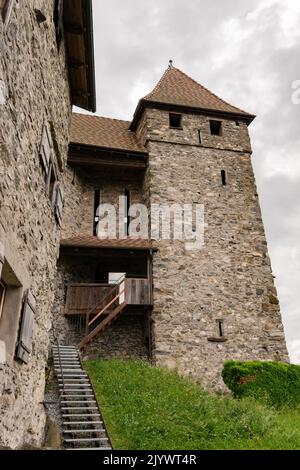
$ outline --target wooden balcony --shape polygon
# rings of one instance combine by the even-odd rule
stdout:
[[[123,282],[118,286],[111,284],[67,284],[66,298],[64,312],[65,315],[87,315],[97,311],[100,307],[108,304],[111,302],[113,303],[116,296],[116,288],[123,292],[118,302],[125,301],[128,306],[152,306],[152,288],[151,284],[147,278],[125,278]]]

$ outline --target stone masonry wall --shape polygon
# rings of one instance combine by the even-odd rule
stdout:
[[[148,139],[149,167],[146,177],[150,203],[194,203],[205,204],[205,247],[199,251],[186,251],[184,241],[160,241],[156,243],[159,250],[154,256],[154,309],[152,314],[153,326],[153,356],[157,364],[178,370],[211,388],[220,389],[224,387],[220,375],[224,361],[228,359],[245,360],[288,360],[279,305],[273,279],[254,176],[252,168],[249,137],[246,124],[228,120],[223,121],[223,136],[209,136],[209,117],[194,115],[183,115],[183,130],[172,130],[168,128],[168,112],[146,109],[147,124],[140,133],[141,139]],[[223,320],[225,337],[220,339],[218,320]],[[221,173],[222,169],[226,170],[227,186],[222,186]],[[199,142],[198,131],[201,127],[202,146]]]
[[[87,236],[91,236],[93,232],[94,202],[94,191],[100,188],[100,195],[101,203],[108,203],[113,205],[116,209],[117,216],[118,218],[119,197],[124,195],[125,188],[130,191],[130,198],[131,204],[143,202],[142,182],[137,179],[113,178],[113,177],[104,179],[100,176],[84,173],[79,170],[75,172],[68,167],[65,176],[64,184],[66,193],[66,201],[64,211],[62,237],[67,238],[76,235]]]
[[[53,299],[56,264],[60,234],[45,186],[43,174],[39,159],[39,150],[44,120],[52,123],[59,178],[65,165],[67,153],[69,121],[71,109],[63,43],[58,53],[52,16],[54,0],[28,0],[24,2],[14,2],[12,15],[5,33],[0,20],[0,196],[0,240],[4,246],[6,260],[21,285],[22,294],[29,287],[36,298],[37,303],[34,323],[32,352],[28,364],[16,361],[11,353],[4,364],[0,365],[0,444],[14,448],[25,443],[39,445],[43,437],[45,415],[43,406],[45,367],[47,361],[49,332],[51,321],[51,303]],[[48,19],[39,26],[33,8],[40,9]],[[14,329],[17,334],[21,309],[20,301]],[[16,343],[17,337],[14,333],[10,346]]]

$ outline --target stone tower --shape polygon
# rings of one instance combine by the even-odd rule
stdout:
[[[149,164],[145,179],[144,188],[149,204],[199,203],[204,205],[206,226],[204,247],[200,250],[187,250],[183,241],[160,240],[155,243],[159,251],[154,255],[153,266],[154,308],[152,314],[152,333],[153,357],[157,364],[177,369],[214,388],[221,385],[221,370],[225,360],[271,360],[288,361],[288,357],[276,289],[274,284],[254,175],[251,162],[251,149],[248,126],[255,117],[223,101],[179,70],[170,65],[152,92],[139,101],[130,129],[135,132],[140,143],[146,147],[149,155]]]

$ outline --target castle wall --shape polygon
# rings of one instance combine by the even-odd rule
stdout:
[[[10,338],[6,337],[6,357],[0,367],[0,444],[14,448],[25,443],[38,445],[42,442],[45,417],[43,404],[45,375],[45,366],[47,361],[49,332],[51,324],[51,305],[54,295],[55,276],[60,230],[54,216],[54,211],[45,187],[44,177],[39,157],[39,151],[44,120],[52,124],[52,136],[55,147],[55,158],[59,179],[65,165],[67,154],[69,121],[71,109],[63,42],[58,53],[53,18],[54,1],[29,1],[14,3],[12,16],[5,32],[0,20],[0,41],[1,47],[0,78],[0,241],[3,246],[9,276],[13,276],[17,291],[15,307],[11,312],[14,316],[10,318],[12,328]],[[29,287],[36,299],[36,310],[33,329],[33,342],[28,364],[17,361],[14,356],[19,327],[22,296]],[[35,7],[41,10],[48,20],[39,25],[34,12]],[[0,324],[0,337],[2,317]]]
[[[242,123],[238,126],[227,119],[223,124],[223,136],[210,136],[208,117],[196,115],[183,115],[183,130],[168,129],[168,112],[146,109],[147,125],[143,124],[143,132],[148,134],[149,168],[145,179],[149,193],[149,202],[170,204],[177,203],[195,203],[204,204],[205,214],[205,245],[201,250],[187,251],[184,242],[163,240],[155,242],[159,250],[154,256],[154,309],[152,314],[153,326],[153,356],[157,364],[176,369],[215,389],[224,387],[220,375],[224,361],[228,359],[245,360],[288,360],[279,305],[273,278],[250,155],[250,143],[246,125]],[[226,170],[227,185],[223,187],[220,170]],[[224,336],[220,337],[219,320],[223,320]],[[197,141],[199,128],[201,128],[202,145]]]
[[[110,177],[103,177],[99,171],[99,175],[93,175],[86,172],[84,174],[79,170],[75,171],[68,167],[65,176],[65,181],[66,201],[64,211],[62,236],[65,238],[80,234],[82,236],[91,236],[93,232],[94,204],[94,193],[96,189],[100,189],[100,200],[102,204],[112,204],[116,210],[117,217],[119,217],[119,197],[124,195],[125,188],[130,191],[130,203],[133,204],[143,202],[142,182],[138,179]]]

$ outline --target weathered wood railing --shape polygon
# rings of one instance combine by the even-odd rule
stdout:
[[[71,284],[67,285],[66,298],[64,312],[65,315],[93,315],[93,310],[98,311],[105,307],[109,303],[114,304],[116,293],[116,286],[111,284],[81,284]],[[128,305],[140,305],[151,306],[152,304],[151,286],[147,278],[125,278],[124,283],[124,288],[123,297],[121,301],[125,300]]]

